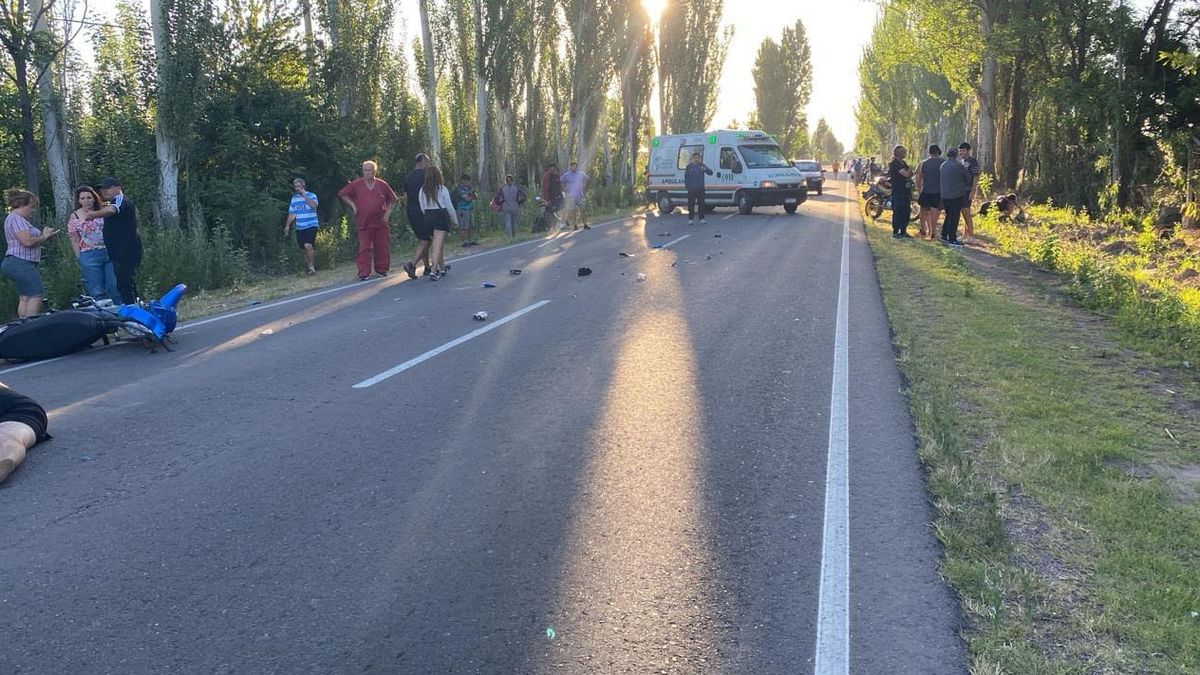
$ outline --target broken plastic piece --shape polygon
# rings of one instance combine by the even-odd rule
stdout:
[[[577,275],[581,277],[586,276],[592,274],[592,270],[587,267],[578,267]]]
[[[523,272],[521,271],[523,270],[514,268],[509,270],[509,274],[515,276],[519,275]]]
[[[638,272],[640,273],[637,273],[637,280],[638,282],[642,282],[646,281],[646,275],[643,273]]]
[[[624,252],[619,252],[619,256],[624,258],[628,258],[635,257],[635,254],[631,254]]]
[[[494,283],[490,282],[483,282],[482,285],[483,288],[495,288],[496,286]]]
[[[486,321],[488,317],[488,313],[485,311],[478,311],[473,315],[473,319],[479,321]]]

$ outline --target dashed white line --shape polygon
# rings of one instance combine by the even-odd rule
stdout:
[[[849,671],[849,504],[848,489],[849,453],[848,440],[848,322],[849,280],[849,198],[845,203],[836,319],[825,496],[825,503],[814,672],[818,675],[846,675]]]
[[[466,342],[482,335],[535,310],[549,303],[549,300],[543,300],[504,317],[402,363],[354,385],[353,388],[360,389],[368,388]]]

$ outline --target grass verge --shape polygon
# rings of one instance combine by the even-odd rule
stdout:
[[[247,306],[350,282],[356,278],[357,273],[353,259],[335,263],[311,276],[301,275],[302,264],[296,263],[297,274],[252,277],[231,287],[188,294],[180,305],[180,321],[187,321],[238,309]],[[446,259],[450,259],[463,255],[473,254],[492,248],[544,237],[545,233],[520,232],[511,241],[501,229],[489,228],[481,230],[476,238],[478,246],[464,248],[460,246],[454,233],[447,237]],[[630,207],[588,216],[590,222],[599,223],[640,213],[644,207]],[[403,273],[401,266],[413,253],[412,245],[401,247],[392,246],[392,273]]]
[[[958,593],[970,625],[967,636],[973,673],[1200,673],[1200,460],[1195,452],[1200,439],[1200,389],[1191,373],[1121,344],[1124,334],[1109,321],[1072,305],[1060,292],[1038,281],[1036,271],[977,250],[959,251],[917,240],[891,240],[887,225],[868,222],[867,229],[902,371],[909,382],[908,394],[937,514],[935,529],[946,550],[940,572]]]

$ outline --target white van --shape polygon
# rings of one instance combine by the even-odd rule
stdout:
[[[719,130],[705,133],[659,136],[652,139],[648,174],[647,201],[656,202],[662,214],[670,213],[677,207],[686,208],[687,194],[684,182],[684,172],[694,152],[700,152],[704,163],[715,172],[705,180],[705,206],[737,206],[741,214],[749,215],[755,206],[782,205],[787,213],[792,214],[808,198],[802,175],[786,158],[772,137],[762,131],[752,130]]]

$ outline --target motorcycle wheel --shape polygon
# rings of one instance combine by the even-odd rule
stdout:
[[[877,220],[881,215],[884,209],[882,202],[877,195],[873,195],[866,201],[866,209],[871,218]]]

